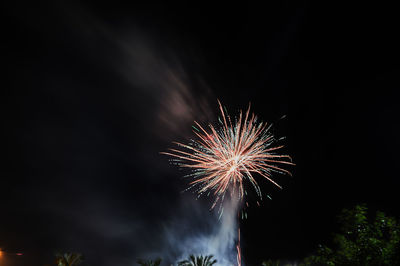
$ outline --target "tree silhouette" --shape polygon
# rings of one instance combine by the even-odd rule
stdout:
[[[281,265],[280,260],[274,260],[268,259],[270,260],[264,261],[262,262],[262,266],[279,266]]]
[[[139,265],[144,266],[158,266],[160,265],[162,260],[160,259],[162,258],[157,258],[157,259],[153,261],[154,260],[146,260],[138,259],[137,262]]]
[[[340,265],[363,266],[396,265],[400,265],[400,227],[398,221],[391,217],[386,216],[383,212],[377,212],[374,219],[368,219],[367,214],[367,207],[364,205],[358,205],[351,209],[344,209],[339,217],[340,227],[340,233],[334,235],[333,242],[335,248],[330,248],[324,245],[319,245],[316,255],[308,256],[302,265]]]
[[[178,266],[210,266],[214,265],[217,261],[216,259],[213,259],[213,255],[204,256],[198,256],[190,255],[188,259],[186,260],[180,261],[178,264]]]
[[[68,253],[60,254],[62,253],[57,253],[56,256],[56,262],[57,266],[76,266],[81,264],[83,260],[83,255],[78,253]]]

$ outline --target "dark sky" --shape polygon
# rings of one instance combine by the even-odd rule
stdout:
[[[397,160],[400,147],[399,105],[397,92],[400,87],[398,16],[394,7],[375,4],[336,5],[307,2],[270,1],[262,6],[247,4],[207,5],[201,2],[192,5],[168,4],[101,3],[97,1],[72,4],[68,1],[2,3],[5,13],[2,34],[4,76],[2,83],[3,162],[1,169],[0,247],[8,253],[23,252],[26,261],[8,265],[42,265],[49,263],[57,250],[79,251],[85,254],[88,265],[132,265],[136,258],[174,250],[166,234],[177,234],[177,240],[194,231],[208,230],[210,225],[209,199],[198,200],[191,192],[181,193],[187,184],[180,171],[158,153],[170,147],[172,141],[189,139],[193,119],[204,123],[216,118],[218,97],[233,114],[251,102],[255,112],[265,121],[274,122],[275,134],[286,137],[286,150],[294,159],[293,177],[275,176],[285,188],[280,192],[266,183],[260,186],[272,196],[273,201],[264,201],[260,208],[248,208],[248,219],[241,222],[243,255],[246,265],[256,265],[266,258],[300,259],[312,252],[318,244],[328,241],[332,232],[337,229],[334,218],[342,208],[365,202],[373,210],[379,209],[400,217],[398,205],[399,165]],[[7,254],[9,261],[17,259]]]

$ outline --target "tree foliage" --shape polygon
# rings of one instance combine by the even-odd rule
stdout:
[[[153,261],[154,260],[146,260],[138,259],[137,262],[139,265],[144,266],[158,266],[160,265],[162,260],[160,259],[162,258],[158,258]]]
[[[262,266],[279,266],[281,265],[280,260],[272,260],[270,259],[262,262]]]
[[[372,265],[376,266],[383,265],[400,265],[400,227],[398,222],[395,218],[386,216],[383,212],[377,212],[373,219],[369,219],[367,215],[367,207],[364,205],[358,205],[351,209],[344,209],[339,216],[340,232],[333,236],[334,249],[324,245],[319,245],[315,255],[307,257],[302,265],[331,265],[329,266],[340,265],[363,266]]]
[[[57,266],[76,266],[81,264],[83,260],[83,255],[79,253],[57,253],[56,256],[56,262]]]
[[[216,259],[213,259],[213,255],[204,256],[198,256],[190,255],[188,259],[186,260],[180,261],[178,264],[178,266],[210,266],[214,265],[217,261]]]

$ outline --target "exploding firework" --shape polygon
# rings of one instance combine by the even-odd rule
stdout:
[[[262,194],[260,188],[253,175],[257,174],[263,177],[276,186],[280,188],[282,187],[272,179],[272,173],[275,172],[292,175],[289,171],[281,167],[285,165],[293,165],[292,161],[290,156],[277,153],[285,146],[276,144],[277,142],[270,130],[271,126],[266,123],[258,121],[253,112],[250,116],[250,104],[244,116],[241,110],[238,117],[233,122],[218,100],[222,119],[219,118],[219,127],[209,126],[209,131],[205,130],[199,123],[195,122],[196,126],[193,131],[198,139],[186,144],[175,142],[179,147],[162,153],[173,157],[175,162],[181,167],[191,169],[190,177],[194,178],[188,189],[196,187],[199,195],[205,193],[214,195],[215,199],[211,210],[219,200],[223,201],[228,190],[232,197],[236,192],[240,201],[245,196],[245,181],[250,181],[258,195],[262,200]],[[238,239],[236,247],[237,255],[237,265],[241,266],[240,229],[238,227]]]
[[[191,174],[187,175],[195,179],[190,184],[189,189],[197,187],[196,191],[201,195],[206,192],[215,196],[214,202],[211,208],[214,208],[218,200],[223,201],[228,190],[232,195],[237,194],[239,199],[242,200],[245,194],[245,181],[249,181],[254,188],[258,196],[262,199],[262,194],[259,186],[254,177],[254,173],[260,175],[276,186],[280,188],[282,187],[272,179],[272,173],[277,172],[292,175],[289,171],[282,168],[282,165],[293,165],[291,158],[287,155],[282,155],[276,152],[283,148],[283,145],[276,145],[276,140],[270,132],[271,126],[263,122],[259,122],[253,112],[250,116],[250,104],[244,116],[241,110],[238,117],[233,122],[218,100],[220,112],[223,117],[219,119],[219,126],[215,127],[210,124],[208,133],[199,123],[195,122],[196,126],[193,131],[198,139],[192,141],[188,144],[173,142],[180,148],[174,149],[169,149],[169,152],[162,152],[162,153],[173,157],[175,162],[181,167],[192,169]]]

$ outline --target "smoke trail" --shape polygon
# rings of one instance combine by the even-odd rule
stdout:
[[[185,259],[190,255],[214,255],[218,265],[231,266],[237,264],[237,253],[236,246],[238,239],[238,234],[237,213],[239,206],[239,200],[235,198],[224,201],[222,216],[220,216],[215,212],[210,212],[203,208],[196,217],[192,217],[187,226],[190,226],[189,232],[185,231],[185,222],[182,224],[175,224],[176,228],[167,228],[166,235],[168,250],[159,254],[171,262],[176,262]],[[201,223],[207,223],[209,228],[200,227],[193,229],[194,224],[200,222],[196,219],[202,219]]]
[[[97,116],[87,118],[94,123],[84,123],[84,132],[93,132],[92,136],[100,136],[89,140],[75,141],[73,143],[88,143],[87,151],[96,145],[104,148],[104,155],[86,160],[84,169],[91,169],[91,162],[94,168],[102,171],[101,176],[107,177],[108,173],[97,167],[97,163],[112,154],[112,158],[131,169],[135,169],[128,178],[136,182],[129,193],[136,196],[115,195],[111,189],[106,193],[99,189],[101,180],[95,175],[84,175],[80,172],[72,172],[58,178],[55,182],[70,182],[70,175],[84,185],[84,193],[80,193],[78,207],[64,200],[47,201],[47,197],[53,197],[53,191],[43,193],[41,197],[35,196],[38,206],[48,213],[52,213],[62,221],[68,220],[71,228],[60,232],[54,225],[54,234],[62,247],[73,247],[87,255],[90,263],[98,265],[132,265],[137,258],[147,259],[158,255],[165,261],[176,262],[192,254],[213,254],[220,265],[231,265],[236,264],[237,221],[236,223],[237,202],[227,202],[221,218],[198,201],[192,202],[193,195],[189,195],[189,200],[182,196],[182,202],[175,200],[180,189],[175,181],[166,182],[166,178],[177,178],[166,164],[161,164],[158,152],[167,146],[171,139],[184,138],[191,135],[191,126],[194,120],[203,123],[212,121],[215,117],[209,104],[215,97],[212,91],[201,78],[201,73],[191,72],[179,58],[191,58],[169,48],[167,40],[161,41],[150,32],[144,31],[134,25],[127,25],[123,28],[116,28],[98,18],[89,11],[72,5],[63,9],[65,22],[75,40],[84,59],[91,64],[99,65],[100,70],[110,74],[110,81],[103,84],[104,88],[109,87],[104,100],[117,115],[128,118],[123,123],[131,123],[131,127],[116,123],[115,125],[124,128],[121,141],[114,143],[114,139],[107,141],[109,128],[108,115],[99,114],[107,118],[103,120]],[[116,190],[125,191],[127,182],[124,174],[115,177]],[[78,158],[86,158],[89,153],[76,153]],[[70,94],[71,89],[67,85],[62,92]],[[59,158],[61,166],[70,160]],[[81,169],[80,160],[72,169]],[[72,87],[80,88],[84,85],[74,83]],[[66,106],[64,98],[60,98],[59,102]],[[74,135],[81,137],[80,132],[73,131]],[[108,166],[109,159],[100,164]],[[82,103],[81,110],[86,110],[86,105]],[[53,83],[61,83],[58,77]],[[79,146],[76,151],[86,150]],[[98,80],[97,71],[93,80]],[[110,146],[104,147],[103,141]],[[62,94],[59,88],[56,93]],[[164,226],[169,230],[163,231]]]

